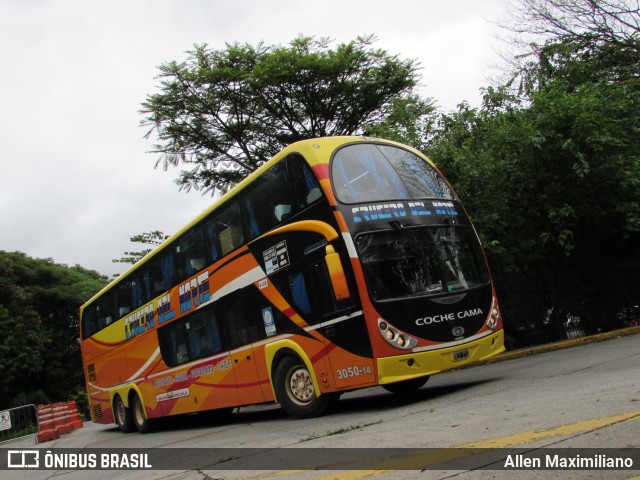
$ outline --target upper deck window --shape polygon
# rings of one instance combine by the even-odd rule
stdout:
[[[331,173],[336,196],[342,203],[357,203],[424,198],[454,199],[452,191],[438,172],[422,159],[408,151],[394,146],[379,144],[353,144],[340,149],[333,158]]]

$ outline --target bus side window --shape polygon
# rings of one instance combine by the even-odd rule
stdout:
[[[141,273],[142,287],[146,295],[147,301],[153,299],[156,295],[152,288],[150,272],[150,267],[145,267]]]
[[[207,316],[206,337],[207,345],[202,345],[201,356],[203,356],[203,352],[205,352],[207,347],[211,347],[211,354],[217,353],[223,350],[224,345],[218,324],[218,320],[213,307],[206,310]]]
[[[180,364],[188,362],[188,356],[187,352],[186,345],[185,343],[180,343],[177,347],[176,358],[177,364]]]
[[[154,258],[149,267],[150,283],[152,288],[153,296],[156,296],[174,286],[176,282],[175,270],[172,252],[167,252],[161,256]]]
[[[229,342],[229,347],[234,348],[251,343],[266,337],[266,335],[261,335],[258,329],[258,321],[262,321],[249,314],[248,316],[244,306],[249,304],[244,300],[242,291],[238,291],[220,299],[218,313],[219,317],[223,323]]]
[[[173,348],[171,351],[175,359],[175,364],[181,364],[185,363],[189,361],[189,357],[185,335],[184,325],[183,321],[179,324],[174,325],[172,338],[173,342]]]
[[[306,282],[303,271],[288,274],[288,282],[294,306],[301,313],[306,316],[311,315],[311,306]]]
[[[287,157],[288,167],[294,194],[295,207],[296,211],[302,210],[322,197],[322,191],[317,179],[304,159],[299,154],[293,154]]]
[[[185,332],[185,321],[180,321],[164,326],[157,331],[162,359],[170,368],[189,361],[189,355]]]
[[[241,246],[244,240],[240,208],[237,199],[233,199],[224,206],[214,217],[222,254],[223,256]]]
[[[223,345],[218,328],[217,319],[213,308],[208,308],[189,317],[188,323],[189,327],[187,331],[189,340],[189,349],[191,353],[190,360],[206,357],[222,351]]]
[[[210,217],[203,223],[203,230],[205,243],[205,247],[207,255],[207,259],[209,263],[213,263],[220,258],[218,239],[215,227],[215,218]]]
[[[168,289],[163,280],[162,270],[160,258],[156,257],[148,264],[147,270],[149,279],[151,295],[155,297],[164,292]]]
[[[97,322],[98,314],[97,309],[97,305],[95,302],[83,310],[82,319],[82,326],[83,338],[88,338],[92,335],[98,331]]]
[[[287,171],[284,162],[280,162],[271,168],[251,184],[241,196],[245,225],[246,239],[250,240],[257,237],[281,223],[290,215],[292,207],[291,196]]]
[[[132,307],[135,309],[141,306],[145,303],[149,301],[150,297],[144,281],[140,274],[132,279],[131,285],[132,293]]]
[[[102,299],[99,299],[96,305],[96,311],[97,315],[96,322],[96,332],[101,330],[113,322],[114,316],[114,311],[117,315],[116,304],[116,292],[112,290],[104,295]]]
[[[175,250],[175,256],[177,271],[177,277],[179,281],[186,279],[201,270],[206,266],[206,258],[204,240],[200,226],[196,226],[185,234],[177,243]]]
[[[116,297],[117,307],[116,314],[117,318],[121,318],[132,311],[132,281],[127,279],[119,283],[116,289]]]

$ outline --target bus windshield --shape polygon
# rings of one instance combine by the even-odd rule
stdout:
[[[344,204],[423,198],[454,199],[454,194],[439,173],[426,162],[407,150],[389,145],[363,143],[348,145],[337,152],[333,160],[331,172],[337,199]]]
[[[473,238],[470,228],[465,226],[449,227],[424,226],[359,234],[354,241],[362,263],[365,276],[372,297],[376,300],[445,294],[475,287],[489,282],[489,277],[482,254]]]

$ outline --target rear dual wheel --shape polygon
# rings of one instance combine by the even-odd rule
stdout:
[[[133,417],[133,421],[137,430],[141,433],[148,433],[151,428],[151,420],[146,417],[144,406],[138,395],[134,394],[132,399],[131,406]]]
[[[135,425],[133,422],[133,417],[130,408],[125,406],[123,401],[119,395],[116,395],[114,402],[114,414],[116,423],[121,432],[125,433],[129,433],[135,430]]]
[[[150,430],[151,422],[146,417],[144,406],[142,402],[137,394],[133,394],[130,401],[130,407],[126,407],[121,397],[117,394],[114,400],[114,414],[116,423],[121,431],[124,433],[129,433],[137,429],[141,433],[148,433]]]

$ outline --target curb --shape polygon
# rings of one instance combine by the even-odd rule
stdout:
[[[489,364],[519,358],[536,355],[542,353],[564,349],[587,344],[595,343],[621,337],[640,334],[640,325],[626,328],[609,332],[557,342],[528,348],[505,352],[496,356],[480,361],[479,364]]]

